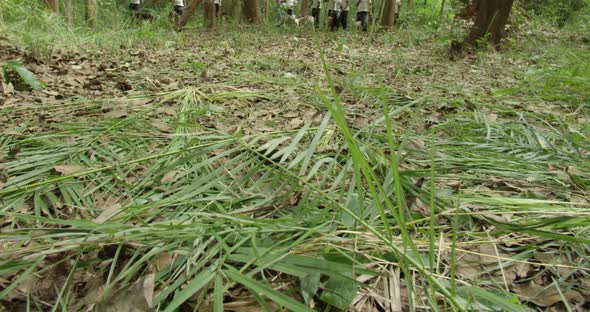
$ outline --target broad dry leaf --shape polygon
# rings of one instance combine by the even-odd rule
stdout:
[[[167,172],[162,178],[160,182],[163,184],[175,181],[176,177],[178,176],[181,171],[179,170],[174,170]]]
[[[85,167],[78,165],[58,165],[54,166],[55,171],[62,174],[63,175],[68,176],[66,175],[71,175],[86,171],[87,170]]]
[[[164,252],[157,256],[152,260],[150,268],[151,272],[156,273],[161,271],[172,263],[174,259],[172,255],[170,253]]]
[[[119,203],[114,203],[104,208],[103,210],[94,220],[95,223],[102,224],[116,214],[122,207]]]
[[[514,289],[515,293],[518,294],[521,299],[531,302],[541,307],[548,307],[560,302],[562,302],[562,297],[554,285],[544,286],[540,286],[532,282],[521,285],[517,285]],[[574,301],[579,303],[584,301],[584,296],[578,291],[570,289],[566,291],[562,290],[564,296],[568,302]]]

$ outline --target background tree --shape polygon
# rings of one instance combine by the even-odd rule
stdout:
[[[308,2],[308,0],[302,0],[301,5],[300,15],[303,17],[307,16]],[[319,0],[321,1],[323,0]]]
[[[242,9],[243,15],[247,23],[253,24],[258,22],[258,11],[257,0],[244,0]]]
[[[178,29],[179,31],[186,25],[196,9],[201,2],[201,0],[192,0],[186,7],[180,19]]]
[[[86,20],[89,26],[89,27],[93,28],[96,26],[97,16],[97,4],[96,0],[85,0],[86,16]]]
[[[472,27],[466,41],[467,44],[472,45],[476,44],[478,40],[483,39],[484,37],[489,35],[488,39],[491,44],[498,48],[505,31],[505,27],[513,5],[514,0],[474,0],[474,5],[476,5],[476,13],[474,25]]]
[[[384,28],[389,28],[393,26],[395,22],[396,4],[396,0],[385,0],[384,5],[383,11],[381,19],[381,26],[386,27]]]
[[[73,23],[73,17],[72,4],[72,0],[64,0],[65,14],[67,24],[71,26]]]
[[[212,0],[204,0],[204,16],[205,26],[210,29],[214,28],[215,24],[215,10],[214,1]]]
[[[53,13],[58,13],[59,9],[59,4],[58,0],[45,0],[46,5],[48,6]]]

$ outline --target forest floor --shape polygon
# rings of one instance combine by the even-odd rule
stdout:
[[[305,310],[305,306],[371,311],[414,307],[471,308],[476,310],[567,309],[586,312],[590,304],[590,60],[588,37],[551,28],[518,29],[502,52],[487,50],[452,57],[440,31],[337,35],[300,30],[220,29],[209,33],[182,33],[154,48],[138,47],[115,49],[55,48],[49,54],[24,47],[14,38],[0,37],[0,64],[16,59],[46,84],[40,91],[26,90],[24,83],[3,84],[0,94],[0,260],[0,310],[25,310],[26,306],[68,306],[70,310],[120,311],[133,304],[140,312],[152,307],[234,311]]]

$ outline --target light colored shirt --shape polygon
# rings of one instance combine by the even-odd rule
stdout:
[[[214,4],[222,5],[221,4],[221,0],[214,0]]]
[[[358,0],[357,7],[357,12],[369,12],[370,10],[371,2],[373,1],[369,0]]]
[[[328,5],[328,9],[334,11],[340,11],[340,4],[341,0],[330,0]]]
[[[340,0],[340,10],[343,11],[349,11],[350,7],[350,0]]]
[[[288,9],[292,9],[296,6],[297,2],[296,0],[287,0],[286,2],[286,6]]]
[[[184,0],[174,0],[174,6],[180,6],[184,7]]]
[[[130,0],[130,4],[140,4],[141,0]]]
[[[312,3],[311,8],[318,9],[320,9],[322,6],[322,1],[320,0],[313,0]]]

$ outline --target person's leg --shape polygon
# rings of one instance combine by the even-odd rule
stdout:
[[[293,16],[293,10],[294,9],[290,8],[288,10],[287,8],[287,13],[289,16]]]
[[[338,11],[336,11],[332,10],[332,14],[330,16],[330,31],[334,31],[338,30]]]
[[[180,19],[182,15],[184,8],[184,6],[175,5],[174,8],[173,16],[174,30],[179,31],[180,29]]]
[[[368,27],[368,12],[360,12],[361,16],[360,15],[361,19],[362,30],[365,32],[367,31]]]
[[[133,17],[137,17],[139,10],[139,4],[134,3],[130,3],[130,10]]]
[[[347,25],[348,15],[349,11],[342,11],[340,14],[340,23],[344,31],[345,30],[347,29]]]
[[[319,24],[320,10],[319,8],[312,8],[312,16],[314,19],[314,26],[316,29],[319,28]]]
[[[339,24],[339,16],[338,11],[332,10],[331,21],[331,31],[334,32],[338,30]]]
[[[219,17],[220,13],[220,6],[217,2],[215,5],[214,3],[215,9],[215,14],[216,18],[219,18],[220,16]]]

